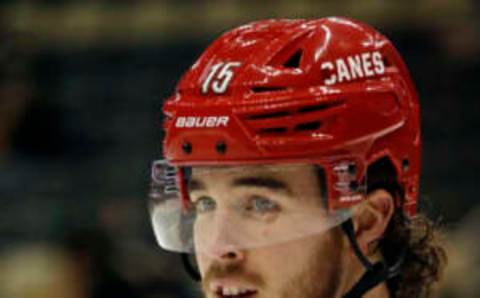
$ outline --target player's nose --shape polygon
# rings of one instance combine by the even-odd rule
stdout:
[[[242,263],[245,258],[245,251],[236,247],[232,246],[220,245],[213,245],[209,251],[210,252],[207,252],[210,257],[217,262],[222,263]]]
[[[213,259],[219,262],[229,263],[242,262],[245,258],[246,253],[244,247],[242,247],[240,242],[235,235],[237,234],[238,228],[232,227],[231,218],[225,217],[221,220],[217,220],[215,227],[211,232],[209,244],[207,245],[207,249],[206,253]]]

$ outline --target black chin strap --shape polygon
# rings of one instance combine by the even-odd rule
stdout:
[[[181,259],[185,270],[190,277],[191,278],[195,281],[200,282],[201,280],[201,276],[200,274],[192,264],[189,258],[189,254],[185,253],[181,253]]]
[[[355,254],[366,270],[360,279],[342,298],[358,298],[363,297],[364,294],[381,283],[400,274],[405,254],[405,249],[402,250],[397,261],[392,266],[388,266],[385,262],[380,261],[372,264],[361,251],[356,240],[353,223],[351,218],[342,224],[342,228],[348,238],[352,248]]]

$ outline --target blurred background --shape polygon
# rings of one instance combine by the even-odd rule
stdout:
[[[0,1],[0,298],[84,298],[111,297],[122,298],[199,297],[199,293],[183,271],[178,256],[160,250],[156,245],[149,225],[146,204],[150,162],[161,157],[160,107],[182,73],[211,41],[224,31],[249,21],[266,18],[314,18],[333,15],[354,17],[371,24],[390,37],[404,57],[420,93],[423,136],[422,209],[445,225],[445,238],[450,248],[450,262],[445,280],[440,287],[440,297],[478,297],[480,293],[480,250],[476,242],[480,225],[480,202],[474,187],[479,182],[480,158],[479,118],[480,70],[480,4],[473,0],[426,0],[412,1],[350,0],[243,1],[53,0]]]

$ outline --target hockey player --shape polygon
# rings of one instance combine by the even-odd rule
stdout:
[[[151,218],[157,241],[163,249],[194,255],[198,268],[185,263],[191,275],[200,279],[206,297],[290,298],[349,297],[431,297],[434,283],[439,278],[446,260],[443,248],[437,244],[433,224],[424,216],[416,213],[419,186],[420,152],[421,147],[418,98],[406,66],[390,41],[376,30],[358,21],[339,17],[314,20],[267,20],[247,24],[224,34],[209,46],[182,78],[172,96],[164,104],[164,159],[152,163]]]

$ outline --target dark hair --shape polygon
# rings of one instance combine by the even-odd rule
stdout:
[[[401,274],[386,281],[392,297],[399,298],[432,297],[435,283],[440,280],[447,261],[446,251],[439,239],[439,224],[432,221],[426,215],[419,213],[411,218],[407,218],[400,207],[395,212],[387,228],[384,236],[379,242],[377,248],[381,253],[387,264],[392,264],[396,262],[400,251],[405,252]],[[392,164],[388,158],[383,158],[370,165],[367,171],[367,192],[371,192],[382,187],[394,197],[403,202],[404,192],[398,182],[396,172]]]

